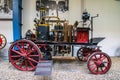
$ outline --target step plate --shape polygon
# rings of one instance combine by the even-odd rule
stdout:
[[[44,61],[40,61],[37,66],[35,71],[35,75],[47,76],[51,75],[52,71],[52,67],[53,61],[52,60],[48,60],[46,61],[45,59]]]
[[[55,60],[76,60],[76,57],[64,56],[52,56],[52,59]]]

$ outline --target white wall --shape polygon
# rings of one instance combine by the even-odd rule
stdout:
[[[34,26],[34,21],[33,23],[35,16],[36,18],[36,0],[23,0],[23,4],[22,5],[23,9],[23,13],[22,16],[23,14],[22,21],[22,25],[23,23],[22,30],[22,36],[24,37],[27,30],[29,29],[33,30]]]
[[[81,0],[69,0],[69,23],[71,24],[75,24],[73,23],[77,20],[80,20],[81,18],[81,12],[82,14],[81,9]]]
[[[94,20],[94,36],[97,37],[106,37],[105,40],[104,40],[98,44],[103,47],[101,49],[105,52],[112,56],[116,56],[120,55],[120,1],[110,0],[86,0],[85,2],[85,6],[87,10],[92,14],[90,15],[94,15],[99,14],[99,17]]]
[[[0,34],[3,34],[6,38],[8,43],[13,41],[13,34],[12,21],[0,21]]]

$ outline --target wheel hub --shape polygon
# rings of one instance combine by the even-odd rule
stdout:
[[[26,58],[28,56],[26,55],[28,54],[24,53],[21,55]]]
[[[101,67],[105,67],[105,65],[106,64],[102,63],[98,66]]]
[[[105,65],[103,61],[99,60],[94,63],[99,67],[105,67]]]
[[[28,57],[27,52],[28,51],[22,50],[21,51],[21,56],[24,56],[22,57],[27,58]]]

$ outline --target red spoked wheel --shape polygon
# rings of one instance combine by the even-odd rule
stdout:
[[[2,34],[0,34],[0,49],[3,49],[6,45],[7,42],[6,37]]]
[[[100,52],[94,52],[93,54],[89,56],[87,63],[88,68],[91,73],[96,74],[104,74],[109,71],[109,70],[111,66],[111,62],[112,63],[110,58],[106,53]]]
[[[91,50],[90,49],[85,47],[81,47],[77,52],[77,56],[78,60],[86,62],[90,54]]]
[[[30,71],[35,69],[38,63],[41,58],[41,53],[39,49],[32,41],[26,40],[19,40],[15,42],[10,46],[9,51],[9,57],[10,61],[13,65],[15,67],[20,70],[25,71]]]

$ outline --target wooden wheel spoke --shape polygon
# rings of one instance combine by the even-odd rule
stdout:
[[[14,55],[10,57],[14,58],[20,58],[22,56],[18,55]]]
[[[101,71],[104,72],[103,67],[100,67]]]
[[[28,47],[30,49],[34,48],[33,47],[33,46],[29,44]]]
[[[0,43],[0,47],[2,47],[4,45]]]
[[[21,48],[24,49],[24,45],[25,46],[23,42],[21,44]]]
[[[36,51],[35,48],[34,50],[30,50],[27,55],[30,55],[31,53]]]
[[[16,47],[22,52],[22,49],[17,43]]]
[[[29,57],[28,59],[33,62],[38,63],[37,61]]]
[[[93,64],[89,64],[89,66],[95,65],[94,62]]]
[[[6,44],[6,42],[2,42],[2,44]]]
[[[29,57],[39,57],[39,55],[29,55]]]
[[[25,43],[23,41],[22,43],[18,43],[17,47],[18,45],[18,49],[23,50],[21,51],[25,51]]]
[[[107,58],[104,56],[102,56],[100,60],[102,61]]]
[[[96,72],[100,71],[99,70],[99,67],[97,65],[97,69]]]
[[[102,56],[104,55],[100,54],[100,58],[102,58]]]
[[[79,53],[78,56],[81,57],[82,55],[83,54]]]
[[[25,60],[25,65],[27,71],[28,69],[28,62],[29,61]]]
[[[1,46],[0,46],[1,48],[3,47]]]
[[[94,56],[96,60],[98,60],[97,55]]]
[[[90,61],[95,63],[96,61],[97,63],[96,59],[91,59]]]
[[[97,68],[96,64],[93,68],[90,69],[93,71]]]
[[[103,55],[101,54],[100,53],[98,60],[100,60],[101,59]]]
[[[22,61],[19,67],[22,68],[24,61]]]
[[[13,64],[17,63],[18,62],[22,62],[20,61],[21,59],[20,57],[18,60],[14,60]]]
[[[23,56],[22,53],[19,52],[12,49],[11,51],[19,55]]]
[[[32,62],[28,60],[29,63],[32,68],[34,68],[35,67]]]
[[[6,42],[4,41],[6,40],[2,39],[2,43]]]

